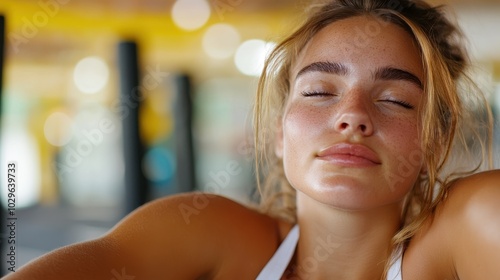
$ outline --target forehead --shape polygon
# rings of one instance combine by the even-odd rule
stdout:
[[[292,68],[292,74],[294,78],[300,69],[305,66],[315,62],[327,61],[341,63],[356,69],[375,69],[389,66],[409,70],[421,78],[423,78],[423,68],[420,52],[413,38],[402,28],[392,23],[370,16],[356,16],[331,23],[318,32],[308,43],[301,52]]]

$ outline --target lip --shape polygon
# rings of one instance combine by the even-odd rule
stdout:
[[[363,145],[357,144],[343,143],[339,143],[321,150],[317,154],[318,159],[324,160],[336,165],[351,167],[368,167],[377,165],[381,164],[380,158],[378,156],[374,151],[367,147]]]

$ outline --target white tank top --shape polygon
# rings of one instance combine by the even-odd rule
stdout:
[[[299,237],[299,229],[298,225],[295,225],[288,234],[275,253],[257,277],[256,280],[279,280],[283,275],[294,253]],[[402,248],[398,248],[393,257],[395,259],[388,272],[387,280],[402,280],[401,272],[402,252]]]

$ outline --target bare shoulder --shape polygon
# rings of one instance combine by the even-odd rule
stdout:
[[[460,279],[495,279],[500,278],[500,271],[497,263],[500,256],[500,170],[491,170],[462,178],[453,183],[448,196],[443,203],[439,219],[448,225],[445,236],[450,237],[453,245],[450,250],[453,256],[456,271]]]
[[[177,227],[198,233],[197,229],[203,229],[203,235],[206,236],[210,231],[219,232],[222,234],[230,234],[243,228],[254,228],[257,230],[276,230],[276,220],[267,215],[263,214],[248,206],[244,205],[229,198],[217,195],[199,192],[191,192],[193,193],[178,194],[153,201],[141,207],[133,213],[121,223],[117,225],[117,228],[123,227],[122,223],[127,223],[136,219],[141,223],[148,222],[156,222],[172,224],[175,223]]]
[[[216,223],[222,223],[232,219],[238,219],[242,214],[253,221],[269,221],[270,219],[267,215],[263,215],[249,207],[223,196],[213,194],[198,192],[187,193],[174,195],[152,201],[136,210],[132,215],[142,216],[145,215],[152,217],[158,217],[162,218],[167,217],[187,226],[191,226],[196,227],[200,226],[207,227],[206,221],[210,221]]]
[[[149,254],[148,260],[158,259],[165,263],[172,262],[176,270],[197,271],[195,275],[181,275],[183,276],[197,278],[203,276],[211,278],[218,274],[230,275],[234,272],[225,270],[232,269],[249,270],[244,275],[252,274],[265,264],[266,259],[272,254],[279,242],[279,224],[277,220],[232,200],[221,196],[203,193],[187,193],[168,197],[151,202],[136,210],[116,226],[109,234],[109,238],[126,245],[130,250],[129,254]],[[244,262],[240,259],[243,254],[247,260],[254,260],[254,262]],[[166,267],[159,263],[159,267]]]
[[[450,188],[449,196],[446,200],[446,207],[453,209],[462,214],[468,214],[460,217],[466,218],[470,218],[471,210],[472,212],[483,211],[500,211],[500,170],[491,170],[464,177],[454,182]]]
[[[33,261],[6,277],[6,279],[110,279],[117,275],[140,279],[245,279],[238,276],[245,275],[246,279],[254,279],[274,251],[279,241],[279,232],[276,220],[224,197],[199,193],[191,193],[172,196],[151,202],[135,210],[101,238],[71,245],[55,250]]]
[[[494,169],[496,170],[491,170],[478,173],[462,178],[456,181],[452,187],[454,191],[458,189],[465,188],[469,188],[472,190],[498,190],[500,187],[500,169]]]

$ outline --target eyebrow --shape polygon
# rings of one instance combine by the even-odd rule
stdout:
[[[423,89],[423,85],[420,79],[415,75],[407,71],[395,68],[389,67],[384,67],[386,68],[381,68],[377,69],[374,75],[374,79],[377,80],[379,79],[384,80],[397,80],[408,81],[416,85],[420,88]]]
[[[374,73],[373,78],[376,80],[398,80],[407,81],[413,83],[423,90],[423,84],[419,78],[415,75],[405,70],[400,69],[391,67],[384,67],[382,68],[378,68]],[[350,69],[345,65],[340,63],[332,62],[315,62],[308,65],[301,69],[297,74],[296,79],[302,75],[311,72],[321,72],[343,76],[349,75]]]
[[[304,73],[313,72],[322,72],[339,75],[344,76],[345,76],[349,73],[349,69],[344,65],[339,63],[333,62],[315,62],[301,69],[298,73],[296,77],[296,79],[300,76],[306,74]]]

